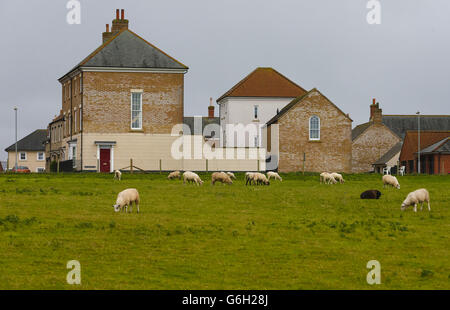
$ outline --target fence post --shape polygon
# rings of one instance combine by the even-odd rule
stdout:
[[[206,159],[206,171],[208,174],[208,159]]]
[[[305,172],[305,164],[306,158],[306,154],[304,151],[303,156],[303,176]]]
[[[133,174],[133,160],[131,157],[130,162],[130,173]]]
[[[59,162],[60,162],[58,157],[57,164],[57,175],[59,172]]]
[[[162,159],[160,159],[159,161],[159,165],[160,175],[162,172]]]
[[[257,163],[257,170],[259,173],[260,169],[260,161],[258,158]]]

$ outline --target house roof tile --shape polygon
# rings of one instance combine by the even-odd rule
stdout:
[[[267,67],[260,67],[257,68],[220,97],[217,101],[218,102],[227,97],[288,97],[295,98],[306,93],[307,91],[274,69]]]

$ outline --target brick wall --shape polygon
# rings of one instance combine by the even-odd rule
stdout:
[[[359,173],[368,172],[373,170],[372,164],[376,161],[388,151],[396,144],[401,141],[395,134],[390,131],[387,127],[380,123],[374,123],[363,133],[352,142],[352,171],[355,173]]]
[[[292,108],[278,120],[279,128],[279,172],[288,172],[301,171],[303,168],[303,153],[306,153],[305,171],[318,172],[328,171],[351,172],[351,158],[352,154],[351,137],[351,125],[352,121],[334,106],[330,101],[317,91],[315,91]],[[314,115],[320,117],[320,125],[321,129],[319,141],[309,141],[309,118]]]
[[[90,72],[83,72],[83,128],[85,133],[126,133],[131,132],[131,89],[143,89],[142,102],[143,114],[142,118],[143,128],[141,132],[155,134],[170,134],[173,125],[183,123],[183,96],[184,74],[166,73]]]

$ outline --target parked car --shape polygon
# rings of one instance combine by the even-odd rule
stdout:
[[[31,172],[29,168],[25,166],[18,166],[17,169],[17,171],[15,167],[11,169],[12,172],[21,173],[31,173]]]

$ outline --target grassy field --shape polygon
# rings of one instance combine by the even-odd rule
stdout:
[[[0,175],[0,289],[450,289],[450,176],[399,176],[401,189],[382,188],[380,175],[345,175],[346,184],[320,185],[317,175],[283,175],[283,182],[272,182],[271,186],[245,187],[242,173],[232,186],[210,185],[210,175],[200,174],[206,182],[202,187],[182,185],[181,181],[168,181],[165,174],[124,174],[121,182],[113,180],[112,175],[91,174],[29,175]],[[113,206],[117,193],[128,187],[138,188],[141,198],[141,214],[113,213]],[[427,187],[431,197],[431,211],[400,211],[400,205],[407,193],[421,187]],[[74,287],[66,283],[66,263],[70,260],[80,260],[82,284]],[[371,286],[366,283],[367,262],[374,259],[381,263],[381,285]],[[383,194],[379,200],[359,200],[359,194],[366,189],[379,189]]]

